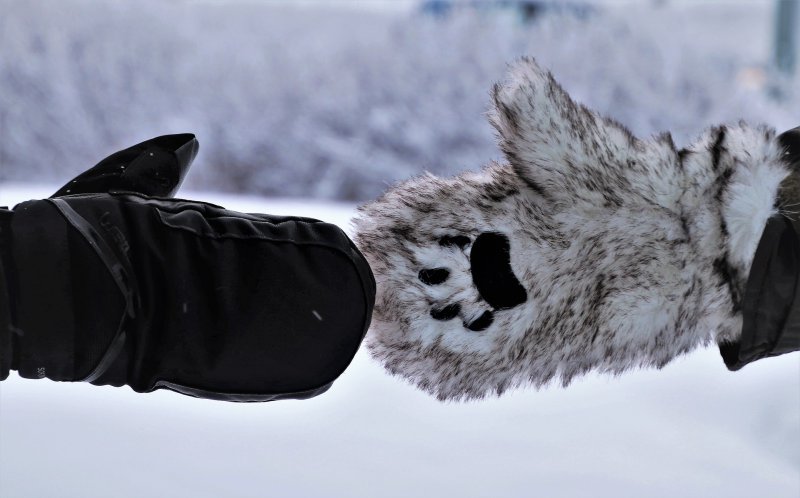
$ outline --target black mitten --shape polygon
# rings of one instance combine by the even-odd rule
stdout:
[[[0,209],[0,380],[13,368],[23,377],[129,386],[139,393],[165,387],[191,396],[236,401],[265,401],[286,398],[307,398],[324,392],[350,363],[370,323],[376,283],[365,260],[343,231],[334,225],[307,218],[237,213],[206,203],[149,197],[174,195],[196,153],[198,143],[191,134],[158,137],[112,155],[63,187],[50,199],[24,202],[11,211]]]
[[[243,214],[204,203],[150,198],[134,193],[90,194],[25,202],[14,208],[12,255],[17,290],[12,368],[24,377],[130,386],[139,393],[164,388],[199,397],[239,401],[255,401],[310,397],[325,391],[351,362],[369,325],[374,298],[374,281],[367,263],[342,231],[334,225],[307,218]]]

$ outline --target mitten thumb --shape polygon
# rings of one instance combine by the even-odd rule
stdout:
[[[147,196],[162,197],[173,197],[180,186],[199,148],[198,142],[192,133],[159,136],[110,155],[91,168],[70,181],[55,193],[52,197],[58,197],[67,195],[91,193],[104,193],[113,190],[133,191]]]

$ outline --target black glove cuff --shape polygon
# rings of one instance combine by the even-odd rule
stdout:
[[[58,206],[58,200],[45,201],[29,201],[16,206],[12,226],[14,239],[11,249],[17,276],[17,288],[14,307],[14,358],[11,366],[24,378],[47,378],[58,381],[80,381],[90,377],[108,353],[120,329],[120,322],[126,313],[126,299],[114,278],[112,268],[119,263],[114,262],[110,265],[101,257],[103,241],[97,234],[87,234],[76,226],[81,224],[72,220]]]
[[[743,327],[739,341],[720,343],[720,352],[728,369],[735,371],[757,360],[790,352],[800,349],[800,242],[790,220],[780,215],[769,219],[756,252],[746,287],[743,303]]]
[[[743,327],[739,341],[720,343],[720,352],[727,367],[731,370],[737,370],[750,363],[760,359],[800,350],[800,220],[797,216],[789,217],[779,214],[768,220],[756,250],[746,286],[742,307],[743,313]],[[775,207],[781,211],[794,211],[800,200],[800,127],[779,135],[778,140],[784,150],[783,156],[792,173],[782,181]]]
[[[11,262],[10,248],[11,244],[11,224],[13,212],[0,206],[0,381],[8,377],[13,357],[12,342],[13,344],[12,331],[11,300],[12,272],[14,268]]]

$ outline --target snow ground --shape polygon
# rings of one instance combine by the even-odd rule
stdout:
[[[659,370],[636,371],[618,378],[590,375],[566,389],[520,390],[495,400],[442,404],[384,372],[363,350],[327,394],[307,401],[286,401],[263,404],[237,404],[199,400],[164,391],[140,396],[127,389],[11,378],[0,384],[0,497],[33,497],[375,497],[446,496],[471,497],[747,497],[796,498],[800,495],[800,354],[791,354],[753,364],[734,374],[727,371],[715,349],[699,350]],[[347,227],[355,208],[352,204],[183,192],[181,197],[205,200],[241,211],[312,216]],[[0,206],[46,196],[56,190],[53,185],[0,184]]]

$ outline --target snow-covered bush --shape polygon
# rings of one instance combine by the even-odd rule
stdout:
[[[583,20],[554,14],[527,24],[501,12],[465,10],[444,19],[415,13],[395,13],[232,1],[217,3],[178,1],[0,0],[0,180],[64,180],[114,150],[161,133],[197,132],[202,151],[187,184],[196,188],[362,200],[376,196],[390,183],[426,171],[444,174],[477,167],[500,155],[484,116],[491,84],[504,73],[505,63],[522,54],[533,55],[552,70],[574,96],[645,135],[669,129],[682,144],[707,124],[743,118],[785,128],[797,125],[800,93],[789,87],[788,100],[778,103],[767,98],[762,79],[769,59],[771,18],[768,2],[744,4],[659,4],[643,7],[609,5]]]

